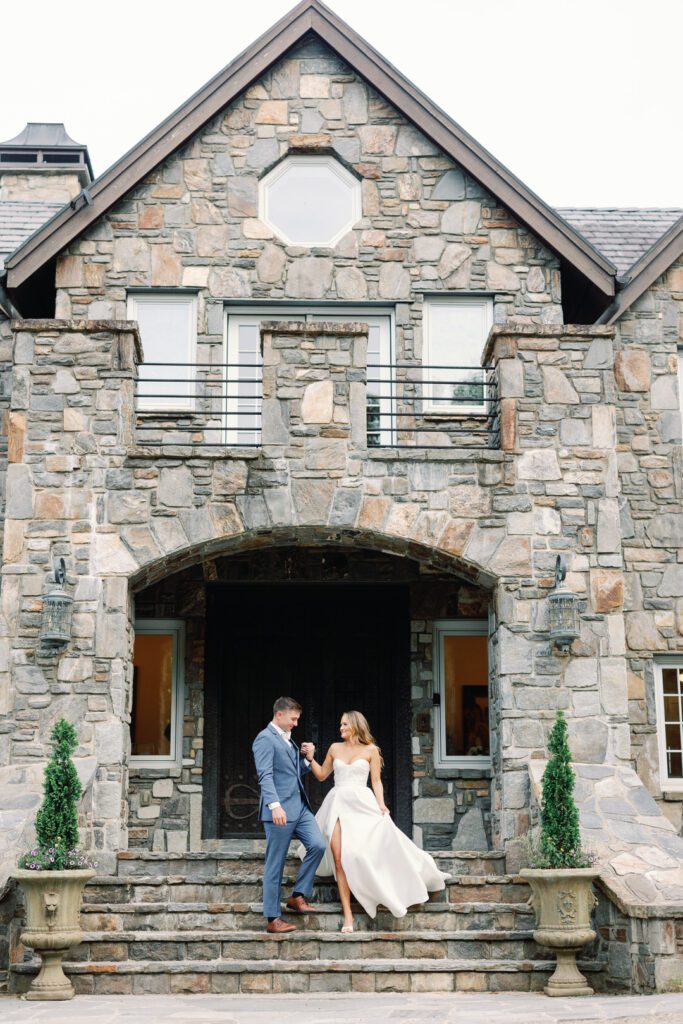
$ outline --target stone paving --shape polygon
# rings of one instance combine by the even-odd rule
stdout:
[[[491,995],[462,993],[458,995],[415,994],[319,996],[285,995],[275,998],[268,996],[126,996],[80,997],[69,1003],[33,1003],[11,998],[0,999],[0,1018],[4,1024],[23,1024],[48,1021],[58,1024],[73,1024],[95,1018],[99,1024],[137,1023],[162,1024],[271,1024],[276,1018],[280,1024],[344,1024],[351,1019],[356,1024],[392,1024],[397,1021],[406,1024],[513,1024],[563,1024],[570,1021],[574,1024],[645,1024],[656,1020],[658,1024],[681,1024],[683,1020],[683,995],[551,999],[545,996],[516,993]]]

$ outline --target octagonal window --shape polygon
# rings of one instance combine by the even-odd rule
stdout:
[[[262,179],[260,186],[260,217],[288,244],[312,246],[334,246],[361,216],[361,193],[360,182],[332,157],[291,156],[287,158]]]

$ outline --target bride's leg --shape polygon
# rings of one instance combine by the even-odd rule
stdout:
[[[351,909],[351,893],[345,873],[342,864],[342,842],[341,823],[337,819],[330,842],[330,846],[335,866],[336,879],[343,911],[344,925],[353,925],[353,917]]]

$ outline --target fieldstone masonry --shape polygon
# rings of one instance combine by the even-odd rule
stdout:
[[[532,820],[528,763],[540,757],[557,707],[566,710],[574,759],[616,773],[634,766],[675,831],[681,830],[681,794],[662,794],[658,780],[652,655],[680,652],[683,622],[681,426],[676,375],[677,345],[683,335],[683,266],[678,262],[628,311],[617,328],[562,325],[559,261],[491,196],[318,40],[301,44],[149,175],[56,259],[56,320],[0,323],[3,429],[7,442],[7,493],[0,602],[0,770],[21,773],[45,760],[51,724],[63,713],[79,724],[79,758],[97,760],[84,819],[104,870],[129,843],[178,854],[201,846],[203,750],[203,589],[207,580],[226,578],[246,564],[256,573],[265,552],[288,548],[313,565],[312,551],[332,550],[411,580],[414,821],[417,839],[432,848],[463,842],[506,847],[512,864]],[[379,303],[394,310],[396,358],[420,363],[425,296],[460,293],[491,296],[495,325],[482,358],[496,376],[500,405],[500,448],[495,450],[367,447],[365,405],[366,325],[292,322],[265,325],[262,442],[255,450],[202,447],[202,432],[179,431],[176,448],[162,447],[134,413],[134,383],[142,353],[136,325],[126,320],[128,295],[133,288],[186,289],[197,294],[197,362],[209,370],[223,363],[226,306],[244,300]],[[431,623],[446,614],[484,615],[491,610],[492,772],[434,770]],[[171,609],[188,620],[188,664],[182,761],[173,771],[129,773],[132,625],[136,607]],[[259,217],[258,180],[288,154],[331,154],[362,182],[362,218],[332,249],[286,245]],[[71,643],[62,655],[47,655],[38,645],[43,591],[57,557],[65,557],[74,602]],[[558,552],[568,561],[567,583],[580,598],[581,636],[564,655],[549,644],[547,599]],[[616,936],[630,910],[625,903],[605,918],[608,935]],[[635,928],[633,943],[655,935]],[[661,945],[671,962],[671,933]]]
[[[525,833],[528,825],[527,759],[541,748],[556,707],[566,708],[575,757],[594,763],[629,763],[628,674],[627,649],[639,653],[642,640],[625,614],[620,511],[621,487],[616,448],[616,385],[610,352],[615,332],[608,328],[494,328],[489,348],[513,426],[503,439],[505,451],[422,452],[369,449],[361,442],[363,385],[364,331],[356,325],[297,325],[264,331],[266,408],[276,402],[278,413],[264,415],[264,448],[250,457],[172,456],[135,449],[132,398],[136,336],[131,325],[20,322],[15,345],[16,378],[10,423],[24,445],[14,441],[4,565],[5,667],[2,696],[9,726],[8,761],[42,755],[51,717],[36,709],[54,705],[48,693],[83,693],[84,721],[99,722],[88,734],[117,777],[104,779],[113,822],[107,844],[116,849],[120,822],[112,782],[125,783],[130,666],[127,655],[132,591],[198,559],[250,544],[281,529],[314,531],[316,542],[344,544],[345,535],[368,538],[369,546],[411,556],[488,589],[494,611],[492,694],[494,731],[493,835],[498,844]],[[55,556],[65,556],[75,585],[74,648],[55,663],[35,651],[42,588]],[[557,551],[569,558],[568,583],[582,598],[582,634],[568,657],[549,648],[546,601]],[[659,650],[676,648],[667,619],[642,607],[629,612]],[[649,517],[646,536],[657,553],[658,519]]]

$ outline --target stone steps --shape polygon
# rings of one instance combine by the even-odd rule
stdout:
[[[548,953],[533,942],[534,915],[528,904],[529,888],[523,879],[506,873],[503,855],[445,851],[434,853],[438,864],[452,875],[446,888],[398,919],[382,908],[373,920],[358,906],[353,907],[357,932],[341,936],[342,912],[333,880],[321,880],[316,886],[314,913],[303,915],[284,914],[297,928],[283,937],[267,934],[262,913],[263,850],[251,848],[240,851],[216,850],[206,854],[160,854],[133,851],[120,855],[117,876],[99,876],[87,887],[81,917],[85,939],[66,965],[79,993],[100,993],[434,991],[534,991],[541,990],[555,964]],[[10,984],[13,991],[25,991],[37,967],[31,952],[20,947],[17,930]],[[289,893],[299,862],[291,856],[287,861],[285,893]],[[600,989],[605,972],[602,964],[590,960],[583,968],[593,973]]]
[[[550,960],[491,959],[484,958],[393,959],[348,958],[319,960],[200,960],[72,962],[65,966],[79,994],[173,993],[364,992],[494,991],[540,991],[556,964]],[[25,991],[38,968],[37,961],[12,965],[12,987],[17,991]],[[600,989],[602,963],[584,960],[579,967],[591,975],[593,985]]]
[[[234,851],[230,850],[179,854],[130,850],[118,854],[117,877],[129,877],[134,875],[157,876],[161,875],[207,877],[254,875],[263,875],[264,850],[256,848],[245,851]],[[429,851],[441,869],[455,875],[471,874],[481,876],[505,873],[505,856],[501,851],[476,852],[444,850],[440,851]],[[286,871],[295,874],[300,862],[291,852],[286,861]]]
[[[223,903],[158,901],[143,903],[87,903],[82,906],[82,927],[88,931],[146,931],[159,929],[163,931],[200,929],[246,931],[263,929],[262,903]],[[380,909],[374,920],[359,908],[355,908],[355,919],[358,927],[365,931],[464,930],[494,930],[498,929],[527,930],[533,926],[533,913],[526,902],[512,903],[471,902],[461,903],[431,902],[409,910],[405,917],[396,920],[389,912]],[[294,924],[298,920],[307,929],[336,932],[343,921],[339,903],[316,904],[315,913],[290,918]]]
[[[262,897],[262,875],[255,873],[244,873],[236,877],[185,875],[143,875],[120,878],[103,876],[93,880],[88,889],[88,902],[146,902],[153,901],[229,903],[256,902]],[[520,902],[529,897],[528,884],[522,878],[506,875],[460,875],[449,879],[445,890],[430,895],[430,902],[480,902],[486,900],[497,902]],[[338,899],[336,886],[332,879],[316,881],[314,901],[327,902]],[[284,891],[288,893],[296,875],[289,871],[285,877]]]
[[[205,961],[278,960],[415,959],[437,959],[549,960],[548,950],[541,952],[533,941],[532,931],[425,931],[381,932],[357,931],[350,935],[301,929],[286,935],[269,935],[262,929],[251,931],[191,931],[86,932],[81,946],[70,955],[70,961],[106,963],[152,961]]]

